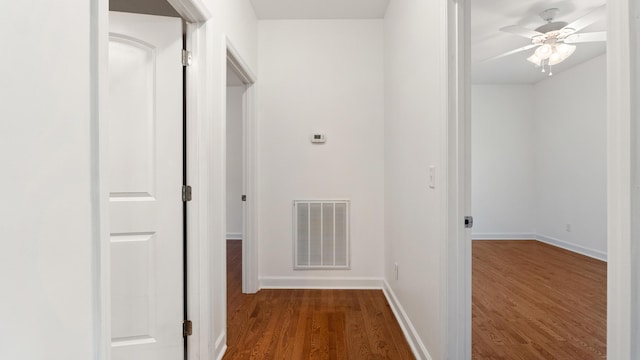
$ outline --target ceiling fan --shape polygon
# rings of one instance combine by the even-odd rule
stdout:
[[[549,76],[552,76],[551,66],[558,64],[570,57],[576,49],[576,45],[571,44],[606,41],[606,31],[599,32],[579,33],[579,31],[601,19],[605,15],[606,9],[606,4],[596,8],[587,14],[576,20],[571,23],[559,21],[554,21],[560,10],[556,8],[551,8],[543,11],[538,15],[547,23],[533,30],[516,25],[507,26],[500,29],[501,31],[531,39],[531,44],[499,55],[486,60],[493,60],[521,52],[536,48],[534,52],[527,60],[539,67],[542,67],[542,72],[549,71]]]

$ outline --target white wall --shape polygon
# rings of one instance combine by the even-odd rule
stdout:
[[[438,52],[442,43],[446,39],[442,6],[447,2],[395,0],[390,2],[385,20],[385,266],[385,279],[411,323],[421,358],[446,359],[444,332],[446,319],[446,305],[443,301],[446,285],[441,269],[445,269],[443,252],[446,227],[443,204],[447,201],[445,188],[446,130],[446,107],[445,103],[446,91],[442,84],[447,82],[443,58]],[[428,168],[431,164],[437,169],[435,190],[428,187]],[[399,280],[395,278],[394,263],[399,264]]]
[[[534,238],[602,259],[606,258],[606,64],[603,55],[542,81],[533,86],[477,85],[473,87],[472,109],[473,139],[473,191],[474,239]]]
[[[226,114],[227,122],[226,135],[227,146],[226,150],[227,172],[226,176],[227,192],[227,204],[226,209],[227,213],[226,232],[227,239],[241,239],[243,230],[242,205],[241,197],[243,190],[243,123],[242,97],[245,90],[243,86],[227,86]]]
[[[289,280],[280,277],[306,278],[311,283],[310,277],[354,278],[382,279],[384,222],[383,181],[384,176],[383,157],[384,142],[383,127],[383,20],[265,20],[259,22],[259,136],[260,197],[259,204],[259,258],[261,283],[287,285]],[[292,252],[292,201],[298,199],[351,199],[351,270],[309,271],[293,271]],[[316,131],[325,133],[327,142],[320,145],[310,143],[310,135]]]
[[[567,71],[558,74],[534,86],[535,99],[536,143],[535,195],[536,201],[536,231],[544,240],[564,242],[567,246],[594,256],[606,257],[607,244],[606,227],[606,100],[606,56],[602,55]],[[566,224],[571,224],[571,232],[566,231]]]
[[[3,45],[20,55],[17,62],[15,57],[3,56],[0,60],[0,159],[3,175],[0,179],[3,197],[0,207],[0,320],[0,359],[94,359],[94,300],[95,272],[92,194],[91,128],[95,121],[90,102],[93,91],[90,80],[90,13],[90,2],[83,0],[62,0],[57,2],[37,1],[3,1],[0,5],[0,30],[3,35]]]
[[[534,149],[536,145],[534,138],[534,93],[532,85],[473,85],[472,90],[472,211],[474,218],[473,239],[509,239],[520,238],[531,239],[535,231],[534,175]]]

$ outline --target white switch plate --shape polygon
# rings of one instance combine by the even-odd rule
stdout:
[[[436,176],[436,170],[435,166],[431,165],[433,166],[429,166],[429,171],[428,175],[429,179],[428,178],[429,187],[433,189],[435,188]]]

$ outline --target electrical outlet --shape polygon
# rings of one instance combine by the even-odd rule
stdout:
[[[566,224],[565,228],[566,232],[571,232],[571,224]]]
[[[396,263],[394,263],[395,267],[395,279],[398,280],[399,276],[398,277],[399,272],[398,269],[398,264]]]

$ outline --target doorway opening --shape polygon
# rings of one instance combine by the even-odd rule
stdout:
[[[607,242],[607,138],[607,86],[606,45],[603,41],[575,43],[575,53],[550,67],[546,65],[536,68],[530,61],[536,48],[524,34],[528,28],[533,34],[561,20],[560,27],[586,16],[580,32],[597,33],[607,30],[604,1],[581,4],[578,8],[549,9],[543,4],[533,3],[507,12],[520,14],[519,21],[507,18],[504,8],[492,9],[490,2],[477,1],[470,4],[470,46],[471,68],[468,103],[470,120],[472,211],[475,220],[470,248],[472,267],[472,358],[497,357],[528,354],[532,357],[545,353],[561,358],[600,358],[606,356]],[[542,19],[552,13],[557,19]]]
[[[184,185],[185,153],[184,73],[182,64],[175,60],[183,50],[183,23],[180,17],[110,11],[109,16],[109,96],[108,137],[109,149],[106,155],[109,166],[106,174],[109,184],[111,279],[111,350],[113,359],[154,359],[162,356],[187,359],[187,341],[183,325],[186,321],[186,210],[186,200],[175,192]]]
[[[235,242],[236,247],[241,250],[241,287],[242,293],[255,293],[259,289],[257,273],[257,241],[255,237],[255,216],[257,204],[257,196],[255,176],[256,153],[256,134],[254,102],[255,77],[246,64],[239,55],[231,43],[227,39],[226,90],[226,231],[226,241]]]
[[[257,194],[255,177],[256,145],[254,110],[254,87],[255,77],[227,39],[226,90],[226,166],[226,229],[225,233],[226,273],[226,318],[227,340],[237,329],[238,320],[233,316],[243,303],[244,299],[243,294],[253,294],[259,290],[257,274],[257,242],[255,236],[255,214]]]
[[[243,258],[245,219],[244,205],[246,201],[246,195],[244,191],[244,164],[243,115],[244,111],[243,104],[243,98],[247,87],[230,64],[227,64],[226,103],[226,215],[227,291],[227,309],[231,313],[237,296],[243,292]]]
[[[197,138],[194,130],[202,117],[194,109],[198,80],[198,69],[189,67],[189,53],[200,46],[196,36],[202,35],[199,25],[211,17],[206,8],[191,0],[122,1],[110,0],[99,7],[97,25],[99,56],[97,62],[99,117],[96,138],[99,163],[100,215],[100,354],[106,359],[158,359],[195,358],[202,334],[192,323],[200,324],[199,278],[194,270],[204,265],[194,254],[201,245],[197,232],[198,216],[186,216],[186,210],[195,215],[199,207],[187,206],[190,197],[185,185],[193,172],[197,172],[199,158],[191,140]],[[193,261],[186,262],[188,253]]]
[[[243,165],[244,161],[243,126],[243,108],[242,103],[244,94],[246,90],[246,86],[232,67],[227,63],[226,112],[226,186],[227,206],[226,239],[236,241],[242,242],[244,225],[243,202],[245,202],[244,185],[244,172]]]

